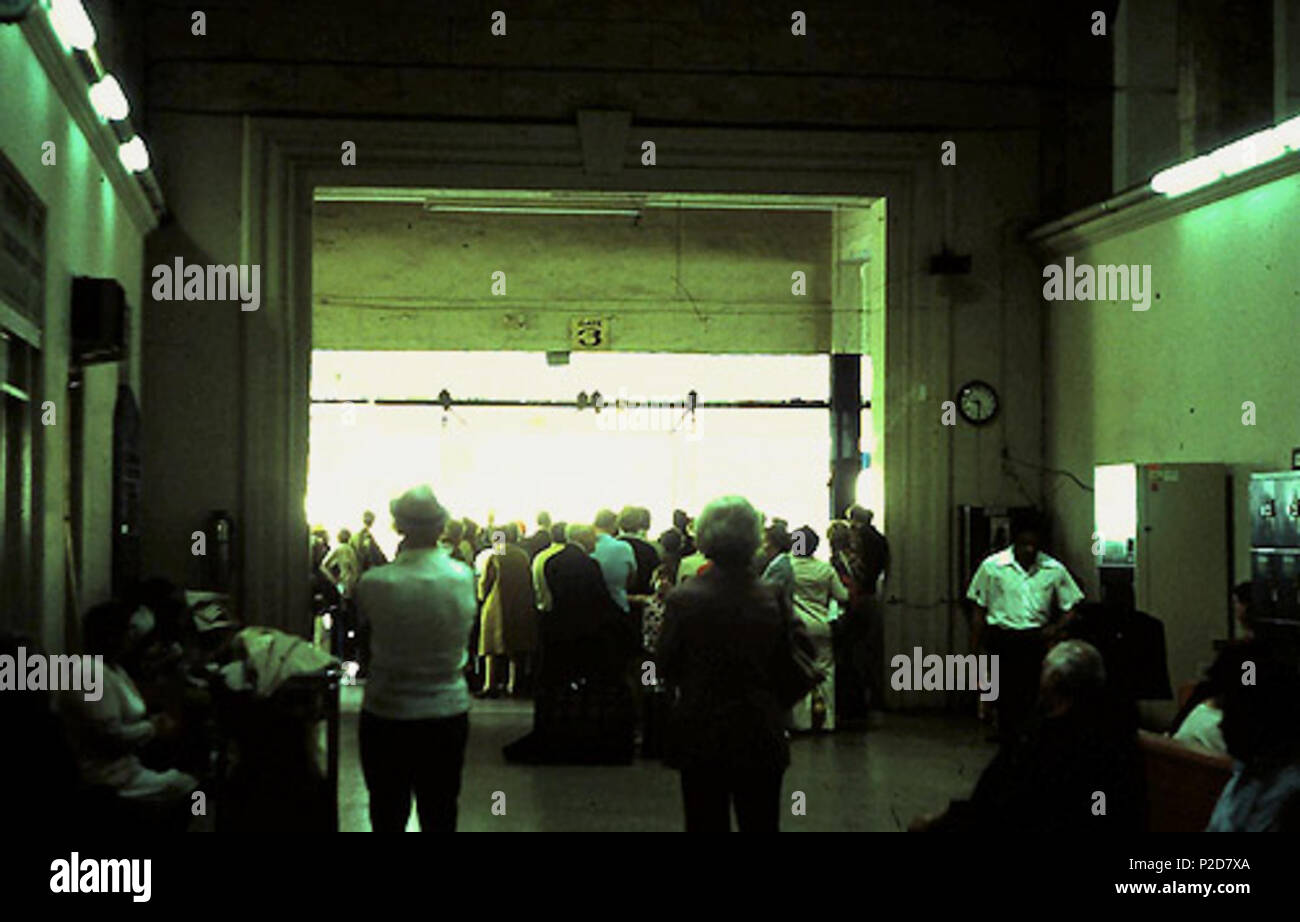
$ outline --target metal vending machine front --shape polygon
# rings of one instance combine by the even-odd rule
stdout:
[[[1251,528],[1252,594],[1251,606],[1256,635],[1277,646],[1283,655],[1295,659],[1300,645],[1300,470],[1285,472],[1252,474],[1248,489]]]

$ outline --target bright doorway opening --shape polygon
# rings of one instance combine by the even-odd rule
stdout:
[[[306,515],[313,526],[356,529],[365,508],[377,512],[376,536],[390,552],[397,542],[387,514],[388,499],[415,483],[429,482],[454,516],[533,524],[538,510],[548,510],[555,521],[590,522],[598,509],[637,505],[651,509],[653,534],[669,526],[676,507],[695,515],[708,500],[727,493],[741,493],[766,514],[824,531],[828,522],[829,360],[825,355],[741,355],[574,353],[567,364],[551,365],[544,354],[517,352],[368,352],[318,351],[313,354],[311,430]],[[862,410],[863,450],[870,451],[870,409]],[[868,358],[863,357],[864,388],[872,379]]]

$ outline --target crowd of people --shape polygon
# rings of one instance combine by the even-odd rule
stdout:
[[[543,512],[531,533],[522,524],[453,520],[426,484],[394,498],[389,509],[401,542],[390,561],[372,533],[373,512],[331,549],[326,535],[312,535],[318,600],[327,594],[366,676],[358,742],[374,831],[404,830],[414,801],[423,831],[454,831],[472,698],[525,697],[533,701],[533,728],[502,753],[509,762],[616,764],[656,756],[678,771],[687,830],[728,830],[733,813],[741,830],[778,830],[781,787],[795,738],[843,729],[881,703],[881,599],[890,553],[868,510],[853,506],[822,535],[763,515],[738,495],[718,498],[693,518],[679,509],[670,528],[650,538],[651,515],[641,507],[597,511],[591,523],[554,522]],[[1109,584],[1102,602],[1087,602],[1067,569],[1041,548],[1042,523],[1029,516],[1014,523],[1010,544],[982,561],[969,583],[974,648],[1000,657],[1002,681],[996,703],[999,749],[969,795],[911,823],[916,831],[1008,829],[1045,832],[1143,829],[1145,794],[1136,701],[1170,696],[1160,623],[1134,608],[1131,585]],[[83,618],[83,649],[105,662],[102,696],[0,696],[5,725],[26,742],[29,759],[6,763],[5,789],[29,791],[25,806],[47,818],[56,806],[83,813],[91,801],[107,814],[170,829],[188,825],[188,799],[212,773],[215,679],[254,642],[218,609],[190,606],[177,586],[152,579],[124,598],[93,607]],[[1288,830],[1300,827],[1300,676],[1278,647],[1255,635],[1248,584],[1236,588],[1239,638],[1226,645],[1169,727],[1174,741],[1230,756],[1235,767],[1208,823],[1211,830]],[[0,654],[12,655],[26,640],[0,636]],[[312,646],[285,634],[289,650]]]
[[[428,750],[411,739],[462,739],[449,728],[467,713],[471,697],[530,696],[534,703],[534,729],[504,749],[507,760],[518,762],[620,763],[630,761],[637,751],[683,766],[699,762],[689,751],[691,701],[725,703],[740,683],[741,696],[719,720],[739,733],[755,699],[769,732],[767,765],[787,734],[826,733],[867,717],[870,705],[880,703],[880,678],[868,665],[881,661],[878,596],[889,562],[888,542],[872,523],[872,512],[855,506],[828,529],[829,559],[817,555],[822,539],[809,525],[793,529],[782,518],[767,521],[741,498],[729,497],[708,505],[697,520],[676,509],[671,527],[652,539],[650,511],[640,506],[598,510],[590,523],[555,522],[543,511],[531,532],[520,522],[453,520],[426,485],[395,499],[390,507],[401,542],[391,566],[357,564],[361,577],[338,588],[355,602],[357,629],[370,632],[361,757],[372,792],[372,827],[403,828],[407,817],[383,804],[435,799],[437,805],[419,806],[422,829],[454,826],[454,786],[433,784],[433,776],[447,778],[448,761],[414,756]],[[765,600],[771,637],[755,636],[764,662],[746,664],[726,642],[728,632],[755,616],[747,605],[735,608],[713,641],[682,641],[680,609],[701,592],[705,599],[720,597]],[[807,680],[796,701],[782,703],[763,684],[763,670],[771,667],[774,639],[807,646]],[[688,806],[710,800],[701,791],[718,791],[717,775],[692,770]],[[330,563],[331,555],[359,561],[361,554],[317,551],[323,577],[339,580],[352,571]],[[440,749],[452,763],[463,758],[463,741]],[[446,638],[462,632],[468,641],[457,651],[445,647]],[[408,778],[403,796],[393,793],[392,777]],[[424,594],[426,616],[422,622],[411,607]],[[436,644],[441,657],[410,658]],[[706,661],[697,659],[711,642],[717,646]],[[385,776],[375,765],[404,766]],[[703,815],[691,807],[689,826]]]
[[[387,781],[368,767],[374,828],[403,829],[413,794],[419,805],[422,829],[453,829],[463,734],[474,679],[478,696],[530,695],[534,702],[534,729],[504,749],[510,762],[614,762],[631,760],[635,741],[679,771],[687,830],[730,829],[732,809],[741,830],[775,830],[791,740],[801,734],[834,731],[878,701],[880,593],[889,565],[888,541],[873,527],[871,511],[855,507],[826,531],[827,556],[814,529],[766,518],[739,496],[709,502],[696,520],[678,510],[672,527],[650,540],[650,515],[641,507],[597,511],[592,523],[553,523],[544,512],[530,535],[520,523],[453,522],[426,486],[393,501],[395,528],[405,537],[393,564],[359,580],[359,615],[374,631],[373,677],[366,691],[367,728],[382,720],[412,721],[381,744],[372,729],[362,733],[363,762],[388,764]],[[993,825],[1039,831],[1143,829],[1144,783],[1136,742],[1138,697],[1161,695],[1144,688],[1140,674],[1163,675],[1164,668],[1131,668],[1132,644],[1116,645],[1115,617],[1140,636],[1143,616],[1116,589],[1103,605],[1090,605],[1065,567],[1040,548],[1041,523],[1027,518],[1013,527],[1012,543],[983,560],[969,586],[976,649],[1000,656],[1003,679],[997,712],[1000,748],[970,797],[912,823],[916,830],[984,829]],[[1263,687],[1220,681],[1232,668],[1218,667],[1188,714],[1222,707],[1225,744],[1241,765],[1222,797],[1212,828],[1283,828],[1294,822],[1289,804],[1299,803],[1296,730],[1259,717],[1293,712],[1300,695],[1284,705],[1288,672],[1264,649],[1238,645],[1225,657],[1262,663]],[[411,650],[428,648],[440,630],[443,643],[460,636],[474,638],[447,658],[412,658]],[[412,601],[436,587],[445,600],[416,619]],[[1235,745],[1228,732],[1231,703],[1237,704]],[[394,804],[386,818],[375,802]],[[404,603],[391,601],[404,583]],[[375,784],[388,792],[375,801]],[[1108,801],[1097,811],[1098,790]]]

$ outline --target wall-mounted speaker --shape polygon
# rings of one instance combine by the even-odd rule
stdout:
[[[84,365],[123,360],[127,352],[127,307],[124,288],[114,279],[78,277],[73,279],[71,314],[72,352],[71,364]]]

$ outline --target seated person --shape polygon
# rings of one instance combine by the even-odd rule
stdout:
[[[1192,709],[1182,723],[1172,735],[1174,742],[1206,749],[1218,753],[1227,753],[1227,747],[1221,731],[1222,713],[1220,699],[1216,696],[1201,702]]]
[[[137,682],[163,685],[175,682],[182,676],[183,645],[189,614],[184,593],[170,581],[154,577],[139,584],[125,599],[126,606],[133,611],[139,608],[147,609],[148,614],[136,615],[137,622],[148,629],[131,655],[131,661],[124,663]]]
[[[1221,650],[1208,671],[1204,680],[1199,683],[1171,726],[1171,736],[1177,742],[1201,747],[1219,753],[1227,753],[1227,746],[1221,730],[1223,697],[1233,683],[1240,683],[1243,662],[1247,654],[1247,648],[1240,643],[1233,643]]]
[[[1259,641],[1248,641],[1240,650],[1242,668],[1235,681],[1227,682],[1222,697],[1222,732],[1228,753],[1238,762],[1212,813],[1207,831],[1300,831],[1300,677],[1295,664],[1273,656]]]
[[[155,738],[169,736],[177,726],[165,713],[150,718],[140,691],[121,663],[133,656],[145,627],[140,608],[134,611],[119,602],[107,602],[92,608],[82,621],[86,653],[103,657],[102,684],[98,700],[87,700],[82,692],[65,692],[60,705],[77,755],[82,784],[89,788],[110,788],[118,798],[134,804],[166,806],[185,802],[198,783],[194,777],[174,769],[158,772],[144,766],[138,752]]]
[[[1104,667],[1098,650],[1083,641],[1071,640],[1056,644],[1045,657],[1041,674],[1038,713],[1023,736],[1005,744],[981,776],[969,801],[954,801],[945,812],[915,819],[910,831],[969,831],[1004,830],[1045,832],[1133,832],[1141,828],[1143,779],[1136,741],[1136,729],[1107,693]]]

